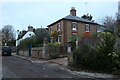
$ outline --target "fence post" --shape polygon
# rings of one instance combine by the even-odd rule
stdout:
[[[31,49],[32,51],[31,47],[32,49],[32,44],[29,44],[29,57],[31,57],[31,51],[32,53]]]
[[[48,42],[46,38],[44,38],[44,42],[43,51],[43,58],[47,58],[48,50],[47,52]]]

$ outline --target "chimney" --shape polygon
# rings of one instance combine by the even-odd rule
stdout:
[[[33,27],[29,25],[28,27],[28,31],[31,32],[33,32]]]
[[[76,11],[75,7],[71,7],[70,14],[70,15],[75,16],[76,16]]]

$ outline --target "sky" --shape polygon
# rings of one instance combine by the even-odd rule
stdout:
[[[9,2],[5,1],[7,2],[1,2],[0,5],[0,23],[0,28],[1,30],[4,25],[11,25],[15,28],[16,32],[18,30],[27,30],[27,27],[30,25],[34,27],[35,28],[41,28],[41,25],[44,28],[48,27],[46,26],[70,14],[70,11],[71,7],[75,7],[77,11],[77,16],[81,17],[83,15],[87,13],[89,13],[93,16],[93,20],[94,20],[99,23],[100,21],[100,19],[104,18],[106,16],[110,16],[115,17],[117,12],[118,12],[118,1],[112,2],[101,2],[87,1],[87,4],[85,4],[85,1],[67,2],[68,1],[62,2],[64,1],[58,2],[54,1],[38,2],[28,1],[30,2]]]

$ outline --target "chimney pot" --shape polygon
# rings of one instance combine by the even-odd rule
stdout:
[[[72,16],[76,16],[76,11],[75,7],[71,7],[70,13]]]
[[[28,31],[33,32],[33,27],[29,25],[28,27]]]

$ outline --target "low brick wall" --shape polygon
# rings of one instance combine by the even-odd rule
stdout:
[[[28,58],[29,54],[28,50],[21,50],[23,51],[19,51],[19,55],[23,56],[27,56]]]
[[[32,48],[32,53],[31,57],[38,58],[44,58],[43,53],[43,47],[34,47],[36,48]]]

